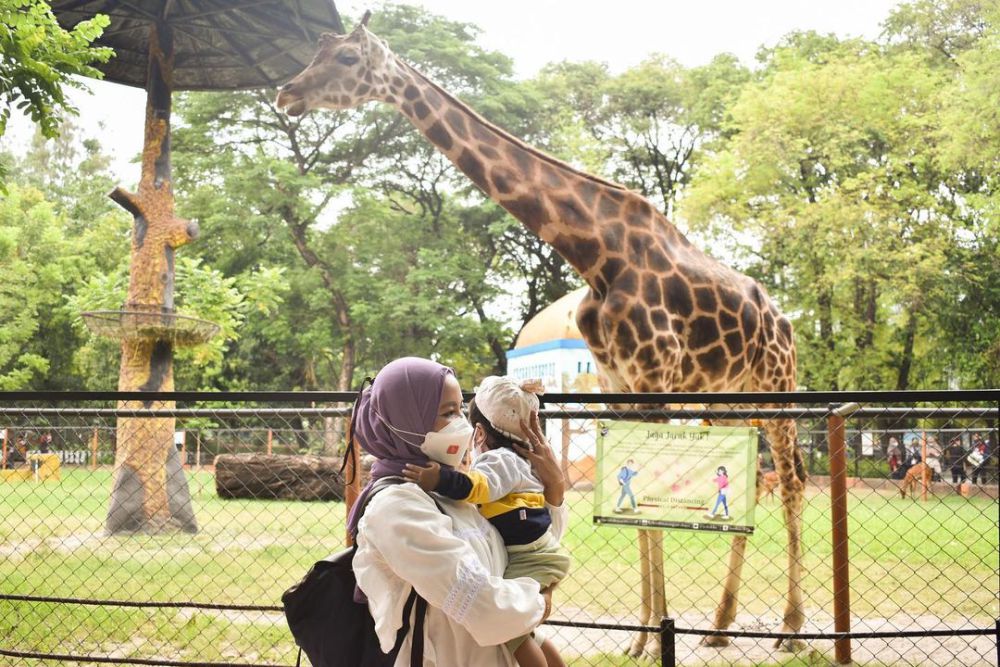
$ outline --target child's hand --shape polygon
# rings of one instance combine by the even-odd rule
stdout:
[[[417,483],[424,492],[431,492],[435,490],[440,480],[440,464],[430,461],[427,466],[421,466],[413,464],[407,464],[402,472],[403,476],[410,481]]]

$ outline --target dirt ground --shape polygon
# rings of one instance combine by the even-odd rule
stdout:
[[[852,657],[855,665],[893,665],[934,666],[956,665],[983,667],[997,665],[997,644],[992,635],[969,637],[938,637],[853,640]],[[677,664],[685,666],[727,665],[750,666],[788,661],[792,655],[773,648],[773,640],[738,638],[724,649],[699,647],[700,635],[678,635],[675,650]],[[544,631],[556,644],[564,656],[584,655],[600,653],[623,654],[632,640],[633,632],[582,629],[547,626]],[[852,623],[852,631],[886,632],[896,630],[974,629],[984,627],[971,621],[946,623],[938,617],[900,615],[884,619],[855,619]],[[810,642],[799,656],[807,665],[833,665],[834,650],[832,641],[817,640]],[[747,631],[777,631],[780,627],[780,619],[763,619],[740,614],[731,629]],[[832,618],[825,614],[807,622],[802,632],[822,632],[832,630]],[[703,617],[686,619],[682,616],[674,620],[677,627],[703,627]],[[634,623],[630,619],[592,619],[596,623]],[[658,655],[656,660],[643,661],[636,664],[659,665]]]

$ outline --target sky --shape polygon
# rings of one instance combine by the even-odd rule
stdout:
[[[481,0],[417,0],[410,2],[449,19],[477,24],[481,29],[480,44],[512,56],[518,78],[529,78],[548,62],[592,60],[606,62],[615,73],[628,69],[653,53],[665,53],[688,67],[705,64],[718,54],[729,51],[751,66],[758,47],[775,45],[783,35],[796,30],[814,30],[846,37],[878,38],[881,24],[900,0],[622,0],[595,2],[591,0],[511,0],[488,2]],[[73,90],[69,97],[81,113],[75,121],[84,137],[97,139],[113,158],[112,168],[121,185],[133,188],[139,177],[139,165],[130,162],[141,150],[145,91],[102,81],[87,82],[92,94]],[[29,121],[15,112],[0,145],[22,153],[34,129]],[[372,0],[335,0],[340,13],[356,19],[365,9],[378,9]]]

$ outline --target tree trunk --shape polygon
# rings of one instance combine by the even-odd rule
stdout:
[[[915,339],[915,334],[917,326],[917,309],[912,309],[909,318],[904,334],[904,344],[902,356],[898,373],[896,390],[905,390],[909,388],[910,382],[910,374],[913,358],[913,351]]]
[[[341,463],[338,459],[327,457],[249,454],[218,455],[215,460],[216,490],[220,498],[267,499],[300,500],[306,501],[323,500],[344,500],[344,482],[339,472]]]
[[[833,330],[832,295],[827,291],[821,291],[817,298],[819,315],[820,333],[820,338],[824,348],[832,355],[835,349],[835,339]],[[836,373],[831,377],[826,379],[830,390],[835,391],[839,388]]]
[[[130,281],[125,309],[146,312],[150,317],[173,311],[174,250],[197,236],[197,225],[175,217],[170,172],[170,134],[169,129],[173,58],[173,37],[169,27],[162,23],[151,28],[147,106],[141,178],[138,196],[117,188],[109,196],[134,216],[131,248]],[[118,419],[114,481],[106,523],[109,533],[141,531],[150,532],[179,529],[189,532],[198,531],[186,479],[173,439],[175,423],[174,417],[152,418],[130,418]],[[124,331],[118,388],[123,391],[173,392],[173,345],[171,341],[131,337]],[[121,402],[119,407],[127,409],[172,409],[175,403],[160,401]]]

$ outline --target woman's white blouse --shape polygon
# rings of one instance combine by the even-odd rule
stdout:
[[[413,483],[404,483],[382,490],[371,500],[359,525],[358,547],[353,564],[359,587],[366,593],[383,652],[391,650],[402,621],[402,611],[412,586],[429,604],[425,620],[424,665],[428,667],[492,667],[516,665],[503,642],[530,632],[539,624],[545,607],[537,582],[528,578],[502,579],[508,558],[500,536],[478,512],[475,505],[434,495],[446,512],[440,512],[431,498]],[[565,507],[551,507],[554,533],[559,537],[565,528]],[[396,666],[409,666],[412,629],[397,658]]]

